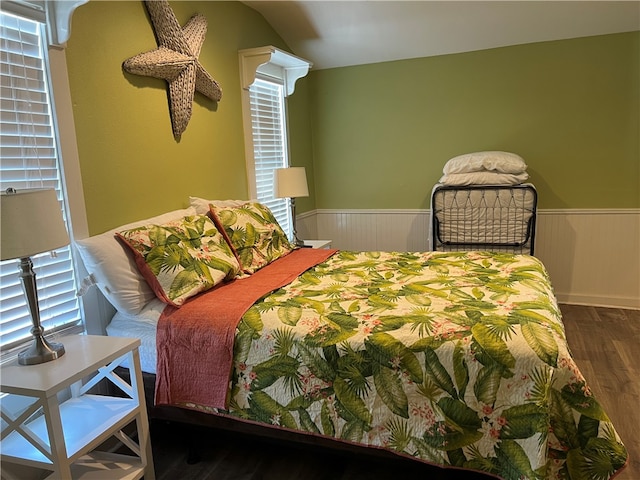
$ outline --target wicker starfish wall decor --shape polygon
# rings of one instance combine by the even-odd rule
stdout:
[[[125,72],[167,80],[169,87],[169,99],[173,136],[178,140],[186,128],[191,116],[193,99],[196,91],[215,101],[220,101],[222,94],[220,86],[197,60],[205,37],[207,26],[206,18],[200,14],[194,14],[182,29],[167,0],[150,0],[145,2],[157,37],[158,48],[127,59],[123,64]]]

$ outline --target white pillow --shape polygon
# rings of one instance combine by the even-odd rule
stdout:
[[[224,208],[231,207],[237,207],[245,204],[251,202],[250,200],[208,200],[198,197],[189,196],[190,207],[195,208],[197,214],[204,215],[209,213],[209,204],[212,204],[218,207]]]
[[[459,186],[474,185],[515,185],[520,184],[528,179],[528,173],[513,174],[484,171],[482,172],[477,172],[463,173],[443,175],[438,183],[445,185]]]
[[[527,168],[525,161],[518,155],[513,153],[498,151],[485,151],[465,154],[450,159],[444,166],[443,171],[444,175],[453,174],[489,171],[494,171],[499,173],[518,174],[525,172]]]
[[[169,212],[158,216],[121,226],[101,234],[84,239],[75,241],[75,245],[80,254],[88,273],[93,275],[97,286],[110,303],[121,313],[133,315],[138,314],[148,302],[156,298],[154,293],[144,278],[140,273],[129,250],[122,245],[115,236],[115,232],[149,224],[163,224],[187,216],[196,214],[194,207]]]

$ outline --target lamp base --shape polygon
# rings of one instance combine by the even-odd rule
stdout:
[[[32,365],[44,363],[55,360],[64,355],[65,351],[63,344],[59,343],[49,342],[41,335],[36,335],[31,346],[18,354],[18,363],[22,365]]]

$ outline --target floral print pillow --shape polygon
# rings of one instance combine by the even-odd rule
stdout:
[[[285,234],[270,210],[265,205],[255,202],[250,202],[236,207],[227,207],[210,205],[210,211],[213,219],[220,231],[224,233],[236,255],[244,272],[249,274],[254,273],[271,262],[290,253],[293,249]]]
[[[168,304],[178,307],[191,297],[201,292],[205,291],[226,280],[233,279],[240,271],[239,263],[226,241],[209,217],[205,215],[194,215],[160,225],[147,225],[115,233],[133,252],[136,263],[141,273],[159,299]]]

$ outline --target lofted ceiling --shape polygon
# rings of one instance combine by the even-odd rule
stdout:
[[[307,0],[253,0],[242,2],[261,13],[292,50],[292,53],[311,61],[315,70],[471,51],[512,45],[640,30],[640,1],[461,1]]]

